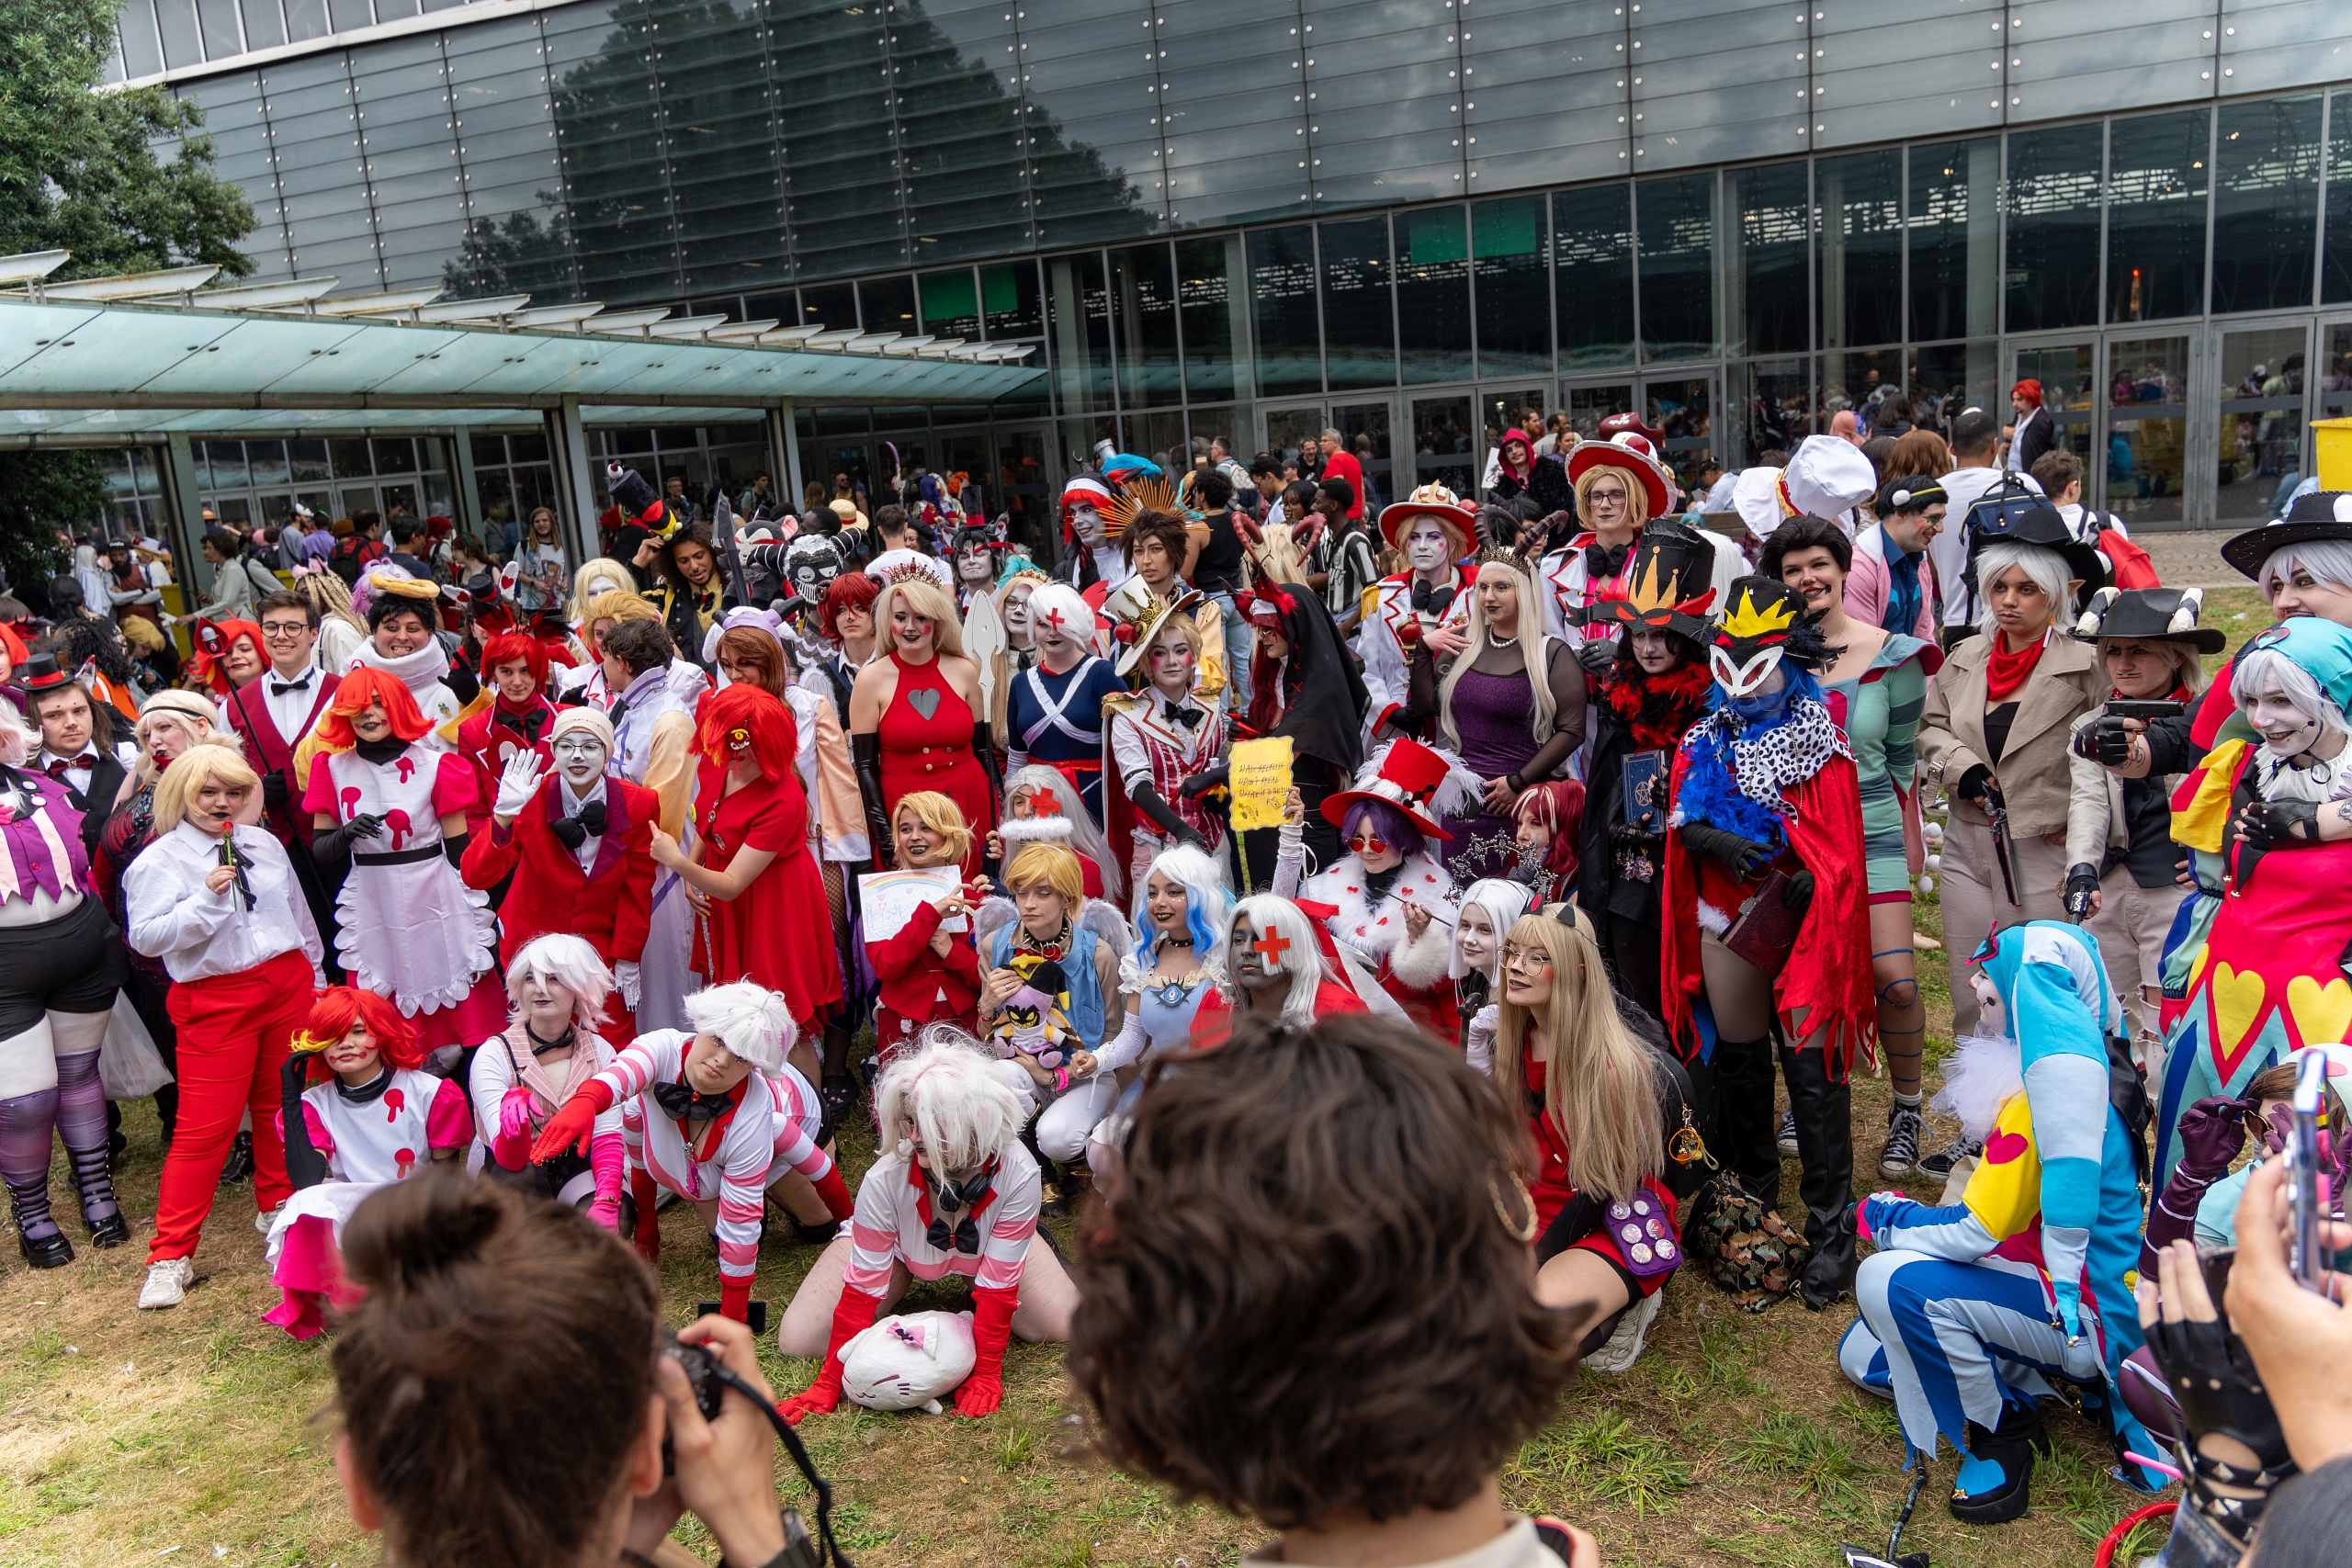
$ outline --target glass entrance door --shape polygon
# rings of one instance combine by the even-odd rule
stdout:
[[[1324,405],[1320,402],[1267,407],[1263,412],[1264,438],[1261,448],[1286,465],[1296,461],[1302,441],[1318,438],[1327,423]]]
[[[1541,387],[1517,387],[1499,389],[1490,387],[1484,389],[1481,396],[1480,470],[1482,479],[1487,470],[1491,454],[1504,431],[1521,425],[1527,411],[1532,410],[1538,423],[1535,438],[1542,436],[1541,422],[1547,412],[1551,398],[1548,389]]]
[[[1670,378],[1645,379],[1643,389],[1646,423],[1662,432],[1661,456],[1674,473],[1679,487],[1687,493],[1695,487],[1702,463],[1714,455],[1713,426],[1716,400],[1714,378],[1711,373]]]
[[[1050,425],[1041,423],[995,426],[989,434],[994,454],[989,505],[1008,515],[1008,540],[1017,547],[1026,545],[1035,559],[1050,564],[1059,552],[1059,517],[1052,478],[1057,468]]]
[[[1359,498],[1370,515],[1396,499],[1392,476],[1391,424],[1394,406],[1388,400],[1332,404],[1330,428],[1335,428],[1363,470],[1366,494]]]
[[[1612,414],[1635,409],[1634,386],[1630,379],[1568,386],[1564,395],[1570,425],[1580,440],[1598,438],[1600,421]]]
[[[2186,335],[2142,338],[2109,338],[2107,348],[2104,494],[2096,504],[2132,524],[2177,525],[2183,522],[2191,343]]]
[[[2250,523],[2267,519],[2303,474],[2307,328],[2299,324],[2220,333],[2217,355],[2219,417],[2216,443],[2214,519],[2222,523]]]
[[[1473,400],[1467,392],[1453,396],[1416,397],[1411,400],[1414,452],[1412,480],[1415,486],[1441,482],[1461,499],[1475,495],[1479,464],[1484,460],[1475,428]]]
[[[2098,389],[2097,344],[2089,341],[2018,344],[2007,385],[2025,379],[2036,380],[2042,389],[2044,409],[2052,418],[2056,443],[2075,454],[2084,466],[2086,500],[2089,500],[2097,487],[2098,468],[2091,461],[2093,433],[2102,398]],[[2013,422],[2004,416],[2004,426]]]

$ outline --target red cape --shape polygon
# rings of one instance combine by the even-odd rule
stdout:
[[[1859,1051],[1865,1064],[1875,1062],[1875,1005],[1867,908],[1867,881],[1856,769],[1850,759],[1834,755],[1817,776],[1783,791],[1792,813],[1783,820],[1798,860],[1815,878],[1815,890],[1789,959],[1775,982],[1776,1010],[1791,1041],[1802,1043],[1824,1029],[1833,1077],[1844,1078]],[[1668,1035],[1687,1060],[1696,1056],[1698,1042],[1690,1000],[1703,986],[1695,868],[1679,833],[1668,833],[1663,852],[1662,912],[1670,921],[1661,950],[1661,997]],[[1678,810],[1690,753],[1678,748],[1670,779],[1671,810]]]

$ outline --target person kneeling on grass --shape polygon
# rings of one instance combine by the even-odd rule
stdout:
[[[1298,1024],[1284,1017],[1246,1016],[1219,1048],[1151,1064],[1117,1181],[1107,1184],[1080,1252],[1069,1366],[1113,1463],[1281,1531],[1280,1540],[1246,1562],[1442,1564],[1464,1568],[1599,1568],[1599,1551],[1584,1531],[1505,1513],[1496,1476],[1502,1463],[1549,1418],[1575,1359],[1577,1325],[1537,1300],[1531,1254],[1536,1211],[1523,1180],[1524,1122],[1484,1077],[1405,1024],[1357,1016]],[[1411,1179],[1369,1179],[1410,1150]]]
[[[1019,1141],[1027,1108],[976,1040],[951,1026],[934,1025],[922,1032],[919,1049],[901,1052],[881,1077],[876,1100],[884,1149],[862,1180],[851,1231],[820,1256],[784,1315],[776,1342],[785,1356],[823,1358],[818,1378],[785,1408],[790,1420],[836,1409],[842,1392],[842,1348],[918,1280],[960,1275],[971,1279],[977,1364],[953,1401],[957,1414],[976,1417],[993,1414],[1001,1404],[1001,1360],[1010,1333],[1033,1341],[1067,1340],[1077,1293],[1049,1242],[1036,1233],[1042,1187],[1036,1163]]]
[[[295,1195],[277,1211],[267,1235],[266,1257],[283,1300],[264,1315],[299,1339],[313,1338],[325,1326],[320,1303],[345,1295],[338,1249],[344,1226],[360,1202],[385,1186],[406,1179],[430,1162],[455,1157],[473,1140],[473,1125],[464,1092],[457,1082],[423,1071],[424,1052],[415,1030],[390,1000],[369,990],[336,986],[321,992],[283,1066],[278,1128]]]
[[[741,1323],[747,1318],[768,1188],[774,1187],[806,1239],[820,1239],[853,1211],[849,1196],[832,1157],[813,1140],[822,1125],[822,1107],[812,1086],[784,1060],[796,1032],[786,998],[750,982],[735,982],[688,996],[684,1007],[695,1033],[665,1030],[641,1035],[606,1068],[575,1089],[530,1148],[534,1161],[549,1159],[573,1147],[587,1152],[598,1115],[625,1101],[623,1134],[630,1157],[637,1249],[650,1261],[658,1258],[660,1240],[655,1207],[662,1189],[692,1201],[718,1241],[721,1280],[721,1314]]]

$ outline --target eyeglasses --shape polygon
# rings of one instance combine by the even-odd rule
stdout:
[[[261,628],[266,640],[290,640],[309,630],[308,621],[300,623],[280,621],[277,623],[263,622]]]
[[[1552,968],[1553,961],[1549,953],[1539,948],[1530,948],[1506,943],[1501,951],[1503,967],[1513,969],[1524,968],[1532,972]]]

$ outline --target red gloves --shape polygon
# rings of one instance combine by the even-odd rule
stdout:
[[[846,1188],[837,1164],[813,1184],[816,1193],[827,1205],[831,1215],[836,1222],[851,1219],[854,1211],[854,1200]]]
[[[746,1322],[752,1280],[748,1277],[741,1280],[722,1280],[720,1304],[720,1315],[739,1323]]]
[[[641,1168],[635,1168],[629,1173],[631,1193],[636,1212],[635,1225],[635,1244],[639,1256],[650,1263],[658,1263],[660,1251],[660,1236],[657,1213],[658,1190],[649,1172]]]
[[[595,1118],[612,1106],[613,1097],[610,1088],[593,1078],[586,1082],[556,1111],[532,1146],[530,1156],[533,1162],[548,1160],[572,1146],[584,1156],[589,1151],[589,1142]]]
[[[783,1413],[789,1423],[796,1425],[808,1413],[830,1413],[838,1407],[842,1392],[842,1369],[840,1355],[848,1341],[874,1323],[880,1299],[843,1283],[835,1309],[827,1350],[818,1376],[807,1390],[786,1404]]]
[[[956,1413],[967,1417],[982,1417],[999,1410],[1001,1399],[1001,1359],[1010,1335],[1011,1322],[1017,1301],[1016,1289],[977,1288],[973,1290],[976,1360],[973,1371],[955,1393]]]

